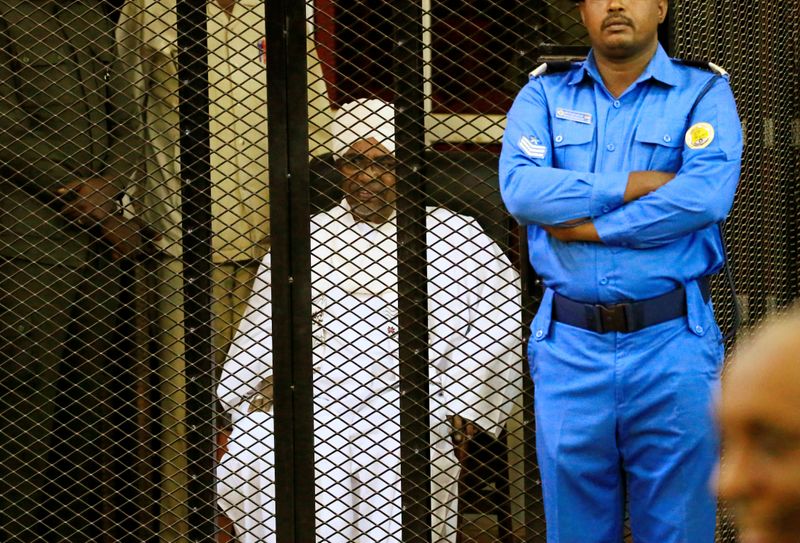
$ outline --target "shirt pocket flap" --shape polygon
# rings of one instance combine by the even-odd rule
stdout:
[[[29,67],[50,66],[59,64],[68,60],[67,56],[61,52],[52,50],[42,51],[41,54],[36,54],[39,52],[31,50],[16,56],[17,60],[22,67]]]
[[[670,121],[659,120],[659,121],[639,125],[636,129],[635,141],[652,144],[673,148],[682,148],[685,130],[685,122],[677,123]]]
[[[540,303],[536,314],[534,317],[531,327],[532,339],[537,342],[546,339],[550,333],[552,318],[552,307],[554,292],[551,288],[547,288]]]
[[[104,48],[99,46],[100,45],[95,44],[93,51],[95,58],[103,64],[103,65],[108,66],[114,63],[116,59],[113,49]]]
[[[553,144],[555,148],[571,145],[578,145],[585,144],[593,140],[594,136],[594,125],[556,119],[553,126]]]

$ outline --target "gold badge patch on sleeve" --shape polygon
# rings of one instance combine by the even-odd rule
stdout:
[[[706,148],[715,138],[715,131],[711,123],[701,122],[693,125],[687,130],[685,137],[686,145],[691,149],[697,150]]]

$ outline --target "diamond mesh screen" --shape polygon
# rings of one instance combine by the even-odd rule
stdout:
[[[385,0],[307,0],[304,65],[289,62],[285,76],[267,79],[267,61],[298,59],[298,51],[269,49],[279,38],[267,35],[266,11],[288,3],[257,0],[0,0],[0,203],[0,273],[2,304],[2,497],[0,539],[12,542],[274,542],[283,527],[306,523],[289,503],[310,503],[317,541],[544,542],[546,530],[534,451],[532,387],[524,358],[523,334],[534,307],[535,281],[519,248],[519,232],[499,198],[497,163],[506,112],[542,53],[589,43],[572,0],[421,0],[412,14]],[[746,134],[742,180],[726,232],[745,325],[798,295],[796,167],[800,133],[797,109],[798,8],[793,2],[673,1],[666,39],[673,56],[713,61],[729,70]],[[270,187],[283,156],[297,157],[299,148],[310,187],[305,231],[274,219],[304,208]],[[299,297],[273,256],[283,250],[302,252],[310,240],[310,321],[298,323],[289,300]],[[278,374],[276,355],[288,341],[309,344],[310,390],[297,389]],[[733,296],[720,278],[712,287],[723,330],[735,322]],[[297,104],[297,76],[305,76],[304,127],[275,115]],[[313,452],[313,472],[298,473],[290,453],[307,445]],[[420,123],[416,121],[402,80],[420,83]],[[736,536],[723,506],[717,539],[733,542]],[[391,114],[405,127],[394,139],[383,128]],[[309,426],[302,426],[303,406],[291,395],[309,394]],[[403,61],[409,42],[420,53],[418,66]],[[305,175],[285,181],[290,194],[304,188]],[[376,114],[384,115],[383,125],[363,125]],[[420,409],[409,427],[408,403]],[[379,100],[403,104],[393,113]],[[276,443],[276,435],[291,435],[291,444]],[[293,492],[309,483],[315,495]],[[423,442],[406,439],[414,426]]]
[[[744,323],[751,323],[795,298],[798,293],[797,239],[796,228],[798,215],[796,170],[798,157],[797,134],[797,45],[798,5],[791,3],[760,1],[745,5],[733,2],[713,3],[697,1],[683,1],[674,6],[672,33],[673,55],[684,58],[712,59],[731,73],[731,81],[745,133],[745,143],[741,178],[734,207],[725,229]],[[718,318],[722,326],[732,327],[736,319],[735,306],[727,285],[719,279],[714,294]],[[729,511],[722,507],[717,537],[721,541],[733,541],[735,536]]]

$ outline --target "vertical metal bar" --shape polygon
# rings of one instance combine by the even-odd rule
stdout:
[[[399,349],[401,449],[402,528],[404,543],[426,543],[431,541],[431,515],[429,399],[427,303],[426,218],[423,188],[422,165],[424,148],[423,31],[421,6],[417,0],[401,0],[392,3],[392,17],[395,45],[396,135],[398,167],[398,271]]]
[[[791,283],[794,287],[793,294],[794,298],[800,297],[800,251],[798,247],[800,243],[800,234],[798,230],[800,226],[800,193],[798,189],[797,176],[792,172],[797,172],[800,167],[800,63],[798,57],[800,53],[800,38],[798,34],[800,27],[800,5],[795,2],[790,4],[791,8],[789,19],[791,25],[792,47],[793,70],[791,70],[794,79],[792,89],[790,107],[789,111],[792,112],[791,153],[790,171],[786,174],[786,181],[788,185],[788,193],[793,196],[790,200],[793,204],[793,213],[787,226],[790,232],[789,245],[791,262],[795,271],[791,277]]]
[[[184,270],[187,418],[187,453],[189,480],[189,510],[190,542],[214,541],[216,512],[214,486],[215,414],[213,390],[213,376],[214,370],[211,317],[211,221],[208,69],[207,62],[206,0],[177,0],[178,47],[181,147],[182,215]]]
[[[432,62],[432,7],[433,0],[421,0],[422,8],[421,23],[422,21],[422,41],[423,99],[425,115],[425,142],[430,144],[431,138],[430,131],[434,124],[432,113],[433,103]]]
[[[748,12],[754,24],[747,26],[752,35],[753,53],[748,60],[748,74],[752,74],[748,83],[758,83],[758,90],[753,93],[753,116],[749,119],[747,136],[750,150],[757,149],[757,158],[750,163],[756,165],[750,172],[758,179],[757,190],[753,190],[754,214],[748,219],[763,226],[763,222],[769,212],[768,196],[762,187],[762,183],[771,181],[771,171],[762,156],[767,138],[767,127],[766,118],[771,110],[761,85],[767,83],[767,57],[773,44],[766,42],[767,33],[765,32],[768,22],[765,17],[769,0],[751,0]],[[758,280],[749,299],[749,306],[752,317],[759,319],[769,311],[772,282],[771,260],[770,256],[771,244],[762,242],[754,247],[751,268]]]
[[[314,478],[308,475],[314,473],[311,337],[310,248],[306,40],[305,5],[304,0],[272,0],[266,3],[267,19],[266,23],[268,84],[269,160],[271,202],[274,388],[276,463],[276,526],[278,543],[315,540]]]
[[[266,2],[267,69],[270,81],[267,87],[269,162],[271,248],[272,255],[273,319],[273,358],[275,415],[276,479],[276,528],[278,541],[282,543],[296,540],[294,533],[294,484],[292,428],[293,422],[292,399],[290,389],[292,377],[290,364],[292,353],[291,330],[284,329],[291,313],[291,300],[289,278],[291,274],[290,258],[291,252],[288,230],[279,226],[289,224],[288,143],[284,136],[288,133],[287,107],[288,99],[286,94],[287,78],[285,31],[287,0]]]
[[[780,144],[778,130],[780,103],[785,93],[780,85],[779,75],[784,72],[778,61],[778,56],[782,50],[773,33],[773,2],[761,0],[759,4],[758,28],[760,33],[758,44],[759,78],[759,98],[762,116],[759,120],[762,128],[762,138],[759,142],[759,163],[761,170],[759,185],[759,191],[764,212],[765,225],[772,221],[781,222],[785,219],[782,212],[783,199],[781,195],[781,183]],[[781,281],[783,273],[781,258],[781,231],[767,227],[761,232],[762,248],[762,277],[766,297],[765,310],[770,313],[776,309],[781,299]]]
[[[153,379],[158,373],[154,357],[150,355],[149,342],[156,332],[152,324],[158,322],[157,303],[153,294],[158,292],[158,283],[156,274],[144,268],[148,265],[143,263],[135,266],[132,271],[134,275],[134,298],[132,302],[134,314],[133,348],[132,357],[136,362],[135,371],[136,381],[134,385],[136,410],[135,441],[137,450],[135,456],[137,461],[136,470],[138,478],[137,487],[137,538],[142,541],[151,541],[158,533],[158,499],[159,455],[155,437],[161,434],[157,422],[160,421],[159,405],[156,393],[159,383]]]
[[[287,7],[288,30],[287,81],[287,96],[292,97],[287,108],[288,119],[289,173],[286,180],[290,190],[290,219],[287,230],[290,235],[292,274],[289,280],[292,287],[292,381],[294,420],[293,429],[294,447],[295,527],[296,541],[313,541],[315,537],[315,479],[308,474],[314,474],[314,433],[313,398],[311,287],[309,157],[308,136],[307,39],[306,9],[304,0],[293,0]]]
[[[798,148],[794,136],[797,99],[797,70],[783,70],[783,65],[789,62],[796,63],[796,57],[790,56],[796,47],[796,32],[785,32],[786,28],[796,31],[796,3],[783,3],[779,2],[775,4],[779,17],[773,20],[773,33],[779,35],[783,41],[782,47],[776,48],[773,68],[780,79],[779,88],[791,88],[796,90],[792,93],[781,92],[778,96],[781,101],[779,119],[781,136],[778,140],[781,150],[781,175],[783,215],[786,221],[782,238],[783,242],[783,251],[787,252],[785,264],[787,271],[785,279],[785,289],[781,296],[782,305],[789,304],[797,298],[800,287],[798,276],[797,245],[798,241],[797,228],[798,209],[796,205],[797,201],[797,187],[796,172]]]

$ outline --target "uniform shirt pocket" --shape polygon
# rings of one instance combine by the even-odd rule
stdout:
[[[634,163],[636,168],[644,170],[653,170],[671,172],[677,172],[681,164],[681,155],[684,142],[684,134],[686,127],[685,118],[677,122],[673,119],[661,119],[641,124],[636,128],[634,152]]]
[[[555,119],[553,123],[553,143],[555,162],[555,167],[577,171],[592,171],[592,162],[595,134],[595,124],[586,124],[559,119]]]
[[[46,105],[52,102],[65,103],[73,103],[82,97],[82,89],[77,66],[66,51],[62,48],[50,49],[45,42],[41,46],[37,45],[17,55],[18,75],[21,96],[26,97],[29,103],[37,105]]]

